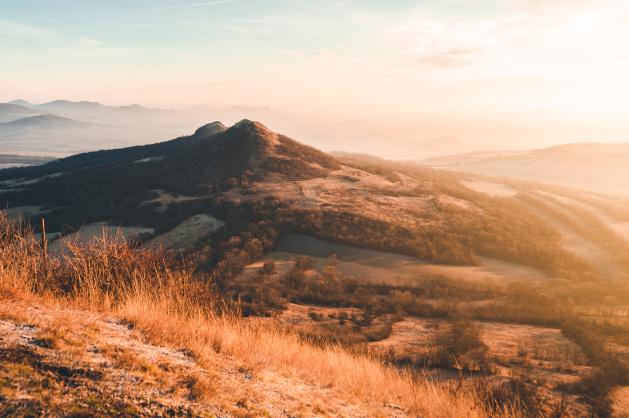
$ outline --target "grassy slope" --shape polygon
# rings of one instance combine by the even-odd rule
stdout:
[[[104,242],[82,249],[76,248],[68,258],[48,260],[44,265],[41,251],[31,234],[14,229],[4,221],[0,232],[0,298],[20,302],[27,305],[36,303],[52,309],[60,303],[128,320],[154,343],[188,350],[201,367],[211,370],[215,368],[217,358],[228,359],[254,371],[253,376],[260,376],[269,371],[287,379],[286,388],[296,381],[309,385],[337,401],[353,405],[357,416],[391,416],[389,404],[398,405],[404,415],[433,417],[460,416],[480,417],[488,414],[473,393],[453,390],[425,381],[419,381],[400,371],[386,367],[371,359],[354,355],[338,347],[317,347],[304,342],[296,336],[264,322],[246,322],[228,314],[217,315],[210,290],[192,277],[186,270],[174,270],[164,265],[162,260],[147,253],[132,250],[122,245]]]

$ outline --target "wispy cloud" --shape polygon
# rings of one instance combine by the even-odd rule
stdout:
[[[5,38],[19,38],[42,39],[48,39],[61,37],[59,33],[49,29],[38,27],[28,25],[11,21],[0,19],[0,37]]]
[[[276,50],[275,52],[279,54],[291,56],[299,56],[303,55],[303,53],[299,51],[289,50],[281,49],[283,50]]]
[[[170,10],[183,9],[187,9],[205,7],[209,7],[223,4],[232,3],[236,2],[238,0],[215,0],[215,1],[180,4],[164,6],[156,8],[149,10],[151,12],[158,12]]]
[[[612,9],[621,14],[619,10],[608,6],[619,4],[614,0],[603,0],[595,5],[589,0],[576,0],[572,3],[562,0],[551,0],[544,2],[517,0],[514,7],[497,10],[493,15],[479,14],[443,14],[420,8],[386,30],[395,48],[406,61],[407,65],[424,74],[433,74],[437,77],[450,77],[452,72],[444,73],[444,69],[456,71],[462,76],[505,76],[520,75],[546,77],[551,75],[576,73],[586,65],[591,68],[598,59],[617,55],[616,50],[617,40],[628,32],[611,14]]]
[[[122,27],[129,28],[151,28],[152,26],[151,24],[141,23],[137,23],[135,24],[131,24],[125,25]]]
[[[79,45],[85,47],[99,47],[103,46],[103,43],[95,39],[88,37],[82,36],[78,38],[77,43]]]
[[[273,23],[269,20],[263,19],[232,19],[228,22],[235,23],[242,23],[247,24],[249,23],[254,24],[266,24]]]
[[[7,41],[7,46],[0,47],[0,62],[5,62],[10,59],[17,63],[24,62],[33,59],[56,60],[70,62],[74,60],[87,58],[91,59],[102,58],[110,59],[114,57],[128,56],[139,52],[135,49],[108,45],[100,40],[87,36],[35,26],[0,19],[0,39]],[[22,45],[27,43],[28,47]]]

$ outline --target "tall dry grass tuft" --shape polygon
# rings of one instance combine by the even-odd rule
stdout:
[[[192,352],[201,365],[211,368],[218,356],[229,356],[246,366],[254,374],[268,370],[303,380],[320,388],[331,389],[352,401],[372,409],[374,416],[381,415],[385,404],[399,405],[413,416],[436,417],[464,416],[469,417],[503,416],[508,417],[518,415],[507,407],[499,411],[488,411],[474,392],[460,388],[456,389],[430,382],[394,368],[384,366],[374,359],[348,351],[340,347],[318,347],[305,342],[297,336],[265,320],[244,320],[219,308],[210,284],[198,277],[187,266],[173,266],[160,254],[130,247],[121,240],[103,237],[86,244],[70,243],[63,254],[50,256],[44,269],[43,250],[32,230],[19,223],[13,223],[0,213],[0,297],[47,298],[91,309],[107,311],[132,322],[155,342],[185,349]]]
[[[43,259],[43,252],[32,230],[26,223],[21,221],[11,222],[4,212],[0,212],[0,279],[2,283],[1,291],[5,294],[20,295],[24,296],[41,290],[41,286],[46,280]]]

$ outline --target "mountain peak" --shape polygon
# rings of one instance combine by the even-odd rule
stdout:
[[[138,104],[132,104],[130,105],[118,106],[117,109],[122,110],[148,110],[145,107]]]
[[[235,124],[234,127],[235,128],[253,130],[265,133],[272,133],[272,131],[263,124],[259,122],[250,120],[248,119],[243,119]]]
[[[41,114],[39,115],[29,116],[0,124],[4,127],[14,128],[18,127],[27,128],[40,128],[53,129],[72,128],[76,128],[88,126],[88,124],[73,119],[62,117],[52,114]]]
[[[18,100],[14,100],[8,103],[9,104],[26,107],[29,107],[33,105],[29,102],[22,99],[16,99]]]
[[[318,150],[271,131],[262,124],[246,120],[227,129],[221,122],[213,122],[200,127],[193,135],[155,144],[80,154],[43,166],[23,170],[22,176],[39,177],[59,172],[68,173],[66,178],[84,178],[84,169],[96,167],[103,172],[94,175],[101,176],[104,171],[131,179],[141,169],[143,180],[152,179],[144,184],[147,190],[179,190],[194,194],[201,190],[206,191],[209,184],[223,189],[246,175],[248,182],[269,182],[306,179],[325,176],[332,171],[340,168],[339,163],[332,157]],[[44,115],[40,118],[28,120],[32,123],[46,121],[51,117]]]
[[[192,136],[198,139],[206,138],[225,131],[228,128],[219,121],[214,121],[216,122],[209,123],[198,128]]]
[[[25,120],[29,120],[36,121],[34,120],[43,121],[72,121],[72,119],[59,116],[49,113],[45,113],[47,114],[42,114],[33,116],[26,118],[22,119]]]
[[[39,106],[44,108],[49,107],[66,107],[87,108],[100,108],[105,106],[97,102],[85,101],[73,101],[62,99],[59,100],[57,100],[45,103]]]
[[[279,142],[278,139],[278,135],[263,124],[259,122],[247,119],[243,119],[228,130],[230,131],[248,134],[256,139],[256,142],[262,142],[268,145],[275,145]]]

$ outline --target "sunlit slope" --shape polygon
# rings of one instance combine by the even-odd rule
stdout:
[[[538,183],[532,183],[510,180],[504,179],[467,181],[467,186],[491,195],[496,190],[509,191],[510,198],[518,201],[521,205],[560,233],[562,247],[590,264],[606,279],[626,279],[629,275],[629,214],[625,199]]]
[[[191,255],[202,268],[212,268],[228,254],[230,271],[244,264],[242,253],[254,259],[275,249],[283,236],[300,234],[335,243],[411,257],[425,264],[422,268],[425,274],[481,274],[538,278],[542,276],[578,280],[592,278],[598,272],[580,256],[564,246],[560,231],[533,211],[506,186],[489,192],[471,186],[466,175],[366,157],[352,156],[334,157],[272,131],[260,123],[246,120],[228,128],[219,123],[212,123],[199,128],[194,135],[151,145],[88,153],[54,161],[43,166],[0,171],[0,204],[15,213],[28,208],[35,226],[43,216],[50,235],[68,236],[80,229],[98,230],[102,224],[109,230],[136,231],[131,240],[153,247],[164,246],[171,250]]]

